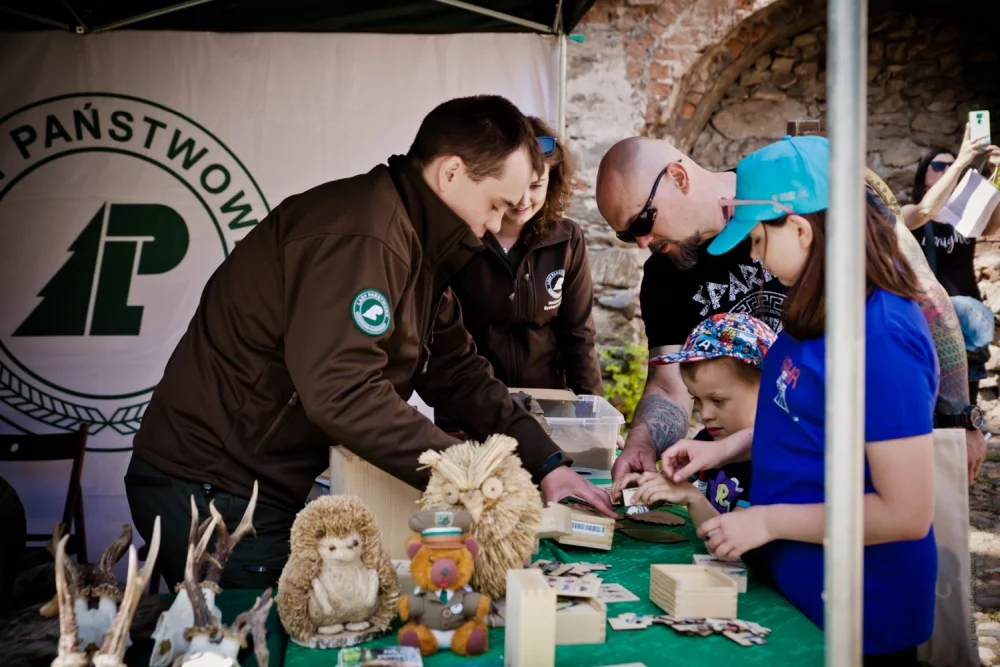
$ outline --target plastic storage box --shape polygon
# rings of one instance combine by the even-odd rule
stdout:
[[[591,395],[580,395],[575,402],[539,400],[538,404],[553,432],[552,437],[556,444],[573,459],[573,467],[604,471],[610,470],[616,456],[618,435],[625,421],[623,415],[603,397]]]

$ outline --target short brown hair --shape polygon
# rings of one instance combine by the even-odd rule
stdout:
[[[528,120],[536,137],[548,136],[556,138],[555,152],[543,159],[550,169],[545,203],[525,228],[526,234],[540,237],[557,222],[563,218],[569,206],[573,191],[575,172],[575,159],[562,140],[544,120],[530,115]]]
[[[680,371],[682,378],[686,382],[693,380],[701,368],[710,363],[716,363],[723,364],[729,367],[730,371],[744,380],[752,384],[759,385],[761,378],[762,370],[753,365],[746,363],[734,357],[727,356],[680,363]]]
[[[478,181],[501,176],[507,159],[513,152],[527,146],[534,170],[540,173],[544,168],[544,157],[527,119],[517,107],[504,97],[495,95],[479,95],[452,99],[437,106],[425,116],[407,155],[420,169],[439,157],[459,156],[465,164],[471,179]]]
[[[799,340],[820,338],[824,333],[826,313],[825,291],[826,245],[825,240],[826,210],[815,213],[802,215],[812,226],[813,239],[802,275],[786,294],[783,312],[783,329],[792,337]],[[881,289],[907,299],[918,300],[920,292],[915,274],[899,248],[893,224],[869,203],[866,208],[866,283],[869,296],[875,289]],[[777,220],[763,221],[765,232],[769,226],[781,226],[787,222],[787,216]]]

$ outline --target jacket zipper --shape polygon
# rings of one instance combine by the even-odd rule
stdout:
[[[425,356],[424,362],[420,372],[422,376],[428,369],[431,352],[429,347],[433,342],[433,335],[434,325],[444,297],[444,291],[437,297],[436,304],[433,310],[425,333],[422,342],[422,346]]]
[[[255,447],[254,452],[259,453],[260,448],[271,438],[284,419],[289,409],[295,405],[298,401],[298,393],[293,391],[292,395],[283,407],[275,419],[271,423]]]

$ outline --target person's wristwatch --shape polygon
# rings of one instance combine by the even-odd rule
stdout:
[[[967,430],[977,430],[981,429],[984,423],[984,412],[978,405],[968,405],[959,414],[949,415],[935,414],[934,423],[934,428],[963,428]]]
[[[561,451],[557,451],[542,462],[542,463],[532,476],[532,481],[535,485],[539,485],[544,477],[557,468],[561,466],[572,464],[572,460]]]

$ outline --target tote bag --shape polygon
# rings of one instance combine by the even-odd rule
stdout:
[[[966,437],[964,429],[935,429],[934,436],[935,476],[934,481],[935,509],[933,523],[938,552],[938,571],[934,629],[931,638],[918,648],[918,659],[936,667],[980,667],[978,644],[972,610],[971,565],[969,551],[969,515]]]
[[[976,238],[981,235],[1000,201],[1000,190],[975,170],[969,168],[937,216],[940,221],[950,223],[959,234],[967,238]]]

